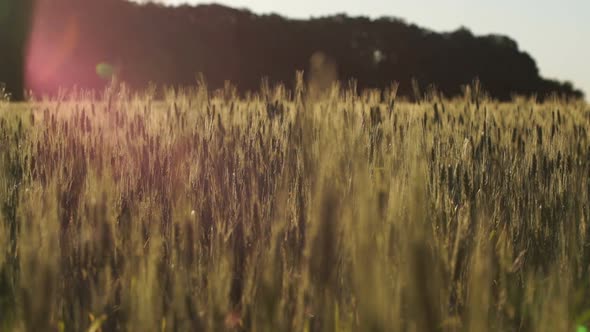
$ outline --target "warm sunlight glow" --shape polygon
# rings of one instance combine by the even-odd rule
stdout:
[[[51,10],[47,1],[40,1],[33,17],[33,23],[27,58],[26,75],[27,89],[32,89],[36,91],[45,91],[57,89],[58,82],[64,82],[64,75],[73,79],[82,78],[76,75],[74,63],[77,59],[73,58],[73,53],[80,41],[79,34],[79,19],[74,14],[64,18],[65,24],[61,26],[54,24],[45,18],[44,10]]]

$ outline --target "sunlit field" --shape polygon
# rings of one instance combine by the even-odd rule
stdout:
[[[583,102],[549,98],[542,103],[522,98],[504,104],[488,99],[477,84],[465,88],[464,97],[449,100],[432,91],[415,103],[395,97],[396,85],[382,91],[356,91],[354,84],[336,84],[326,91],[307,90],[300,75],[295,91],[263,84],[258,93],[239,97],[232,86],[211,93],[202,82],[193,88],[132,92],[117,83],[102,92],[62,92],[59,97],[35,100],[25,104],[0,103],[0,331],[582,331],[590,321],[590,144],[588,134],[590,107]]]

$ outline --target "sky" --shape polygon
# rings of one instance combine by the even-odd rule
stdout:
[[[487,0],[402,0],[299,0],[295,1],[275,0],[220,0],[216,3],[239,8],[247,8],[256,13],[275,13],[292,18],[308,18],[340,13],[345,13],[351,16],[368,16],[374,18],[385,16],[400,17],[411,23],[440,32],[454,30],[462,26],[469,28],[475,35],[495,33],[507,35],[517,41],[520,49],[529,53],[536,61],[542,76],[563,81],[568,80],[585,92],[587,99],[590,95],[590,0]],[[158,0],[169,5],[210,3],[213,1],[191,0]]]

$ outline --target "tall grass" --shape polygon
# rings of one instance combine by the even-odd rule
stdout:
[[[337,84],[322,93],[306,91],[300,79],[295,92],[265,84],[258,94],[240,99],[230,85],[211,94],[203,84],[191,89],[167,89],[163,100],[155,100],[155,88],[136,95],[122,86],[112,86],[100,95],[77,91],[56,98],[0,108],[0,331],[562,331],[590,323],[590,253],[588,242],[590,151],[587,129],[590,123],[590,110],[586,104],[555,99],[543,103],[522,99],[502,104],[486,98],[477,85],[465,90],[465,97],[448,101],[433,91],[416,103],[395,99],[395,90],[357,92],[351,83],[347,89]]]

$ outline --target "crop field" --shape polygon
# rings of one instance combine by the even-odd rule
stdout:
[[[334,85],[326,91],[306,90],[301,77],[294,91],[263,84],[259,92],[240,97],[232,86],[211,93],[203,83],[192,88],[132,92],[117,83],[99,93],[76,91],[23,104],[0,102],[0,331],[577,331],[585,331],[590,321],[590,136],[590,107],[583,102],[549,98],[542,102],[521,98],[505,104],[487,98],[477,84],[465,88],[464,98],[445,99],[433,90],[416,102],[395,98],[396,85],[383,91],[357,92],[353,85]]]

